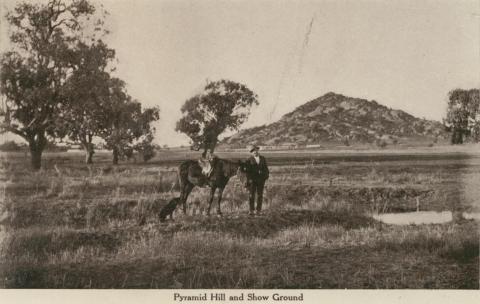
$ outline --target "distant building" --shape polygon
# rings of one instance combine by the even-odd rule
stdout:
[[[260,150],[274,150],[278,147],[271,145],[263,145],[259,146]]]
[[[283,143],[285,144],[280,144],[278,147],[281,149],[295,149],[297,146],[297,144],[293,143]]]

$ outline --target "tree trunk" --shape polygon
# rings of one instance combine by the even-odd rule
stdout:
[[[119,152],[117,147],[114,147],[113,150],[113,164],[116,165],[118,164],[119,156]]]
[[[212,152],[210,153],[214,153],[218,139],[216,138],[212,140],[205,143],[204,146],[204,151],[202,155],[206,155],[206,151],[209,150]]]
[[[85,158],[86,164],[93,164],[93,157],[94,151],[92,150],[87,150],[86,153],[86,160]]]
[[[454,210],[452,213],[452,218],[454,223],[457,223],[462,221],[465,220],[464,215],[463,217],[463,212],[459,210]]]
[[[451,142],[453,143],[451,144],[463,144],[463,130],[459,128],[454,128],[453,131],[452,138]]]
[[[85,159],[86,164],[92,164],[93,162],[94,147],[94,146],[92,143],[92,135],[86,135],[84,139],[83,138],[82,143],[84,147],[86,152]]]
[[[84,145],[86,152],[86,159],[85,157],[86,164],[92,164],[93,162],[93,155],[95,152],[94,153],[94,148],[92,143],[87,143]]]
[[[34,149],[30,148],[31,156],[31,163],[32,169],[36,171],[40,169],[41,167],[41,161],[42,153],[43,151],[39,149]]]
[[[33,170],[36,171],[40,169],[41,167],[41,159],[43,151],[44,148],[46,144],[46,140],[43,133],[40,133],[33,136],[28,139],[31,157],[31,165]]]

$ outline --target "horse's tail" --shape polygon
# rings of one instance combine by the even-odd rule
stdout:
[[[170,189],[169,192],[173,192],[177,190],[177,191],[181,191],[181,186],[180,177],[177,173],[177,178],[174,180]]]
[[[169,192],[180,191],[181,191],[181,185],[182,185],[181,181],[180,168],[178,168],[177,172],[176,170],[177,175],[173,182]]]

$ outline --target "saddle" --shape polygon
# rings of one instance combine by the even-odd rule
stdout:
[[[211,174],[213,170],[213,167],[210,161],[206,159],[199,159],[198,161],[199,165],[202,169],[202,174],[206,176],[206,177],[210,177]]]

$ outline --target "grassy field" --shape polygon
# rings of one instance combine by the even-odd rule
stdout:
[[[384,224],[373,219],[371,214],[387,212],[427,211],[480,212],[480,156],[453,150],[440,152],[433,150],[423,151],[388,151],[343,153],[306,151],[266,153],[272,171],[265,192],[265,216],[248,217],[247,193],[236,179],[232,179],[225,192],[222,205],[223,217],[204,215],[208,189],[195,189],[190,197],[187,216],[176,211],[174,221],[160,222],[156,215],[158,209],[170,199],[179,195],[176,185],[176,166],[182,159],[195,157],[191,152],[173,151],[162,153],[149,163],[124,163],[114,167],[109,164],[110,155],[96,154],[96,164],[86,167],[80,154],[46,154],[42,171],[30,172],[28,158],[21,154],[2,154],[1,220],[0,287],[9,288],[424,288],[479,289],[479,221],[456,218],[450,223],[399,226]],[[248,156],[241,153],[219,153],[222,157],[236,159]]]

